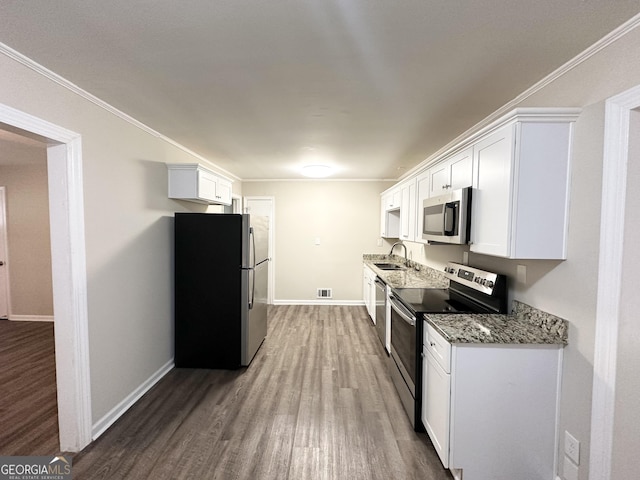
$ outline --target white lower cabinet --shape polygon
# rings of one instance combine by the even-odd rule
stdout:
[[[365,265],[363,268],[363,300],[368,313],[375,325],[376,320],[376,289],[375,282],[376,274],[369,268]]]
[[[450,408],[450,374],[446,372],[434,357],[425,348],[423,352],[423,399],[422,418],[423,424],[444,467],[449,468]]]
[[[559,378],[561,369],[562,347],[557,345],[450,344],[425,321],[423,357],[423,401],[421,419],[443,464],[465,480],[550,480],[555,478],[556,424],[559,402]]]

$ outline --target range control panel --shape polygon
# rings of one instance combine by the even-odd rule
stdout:
[[[453,281],[469,287],[489,295],[492,295],[495,288],[499,281],[505,279],[502,275],[478,269],[465,265],[449,262],[444,270],[446,277]]]

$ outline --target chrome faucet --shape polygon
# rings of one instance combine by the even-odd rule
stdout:
[[[404,255],[405,263],[404,261],[405,266],[406,266],[408,262],[407,257],[407,250],[406,245],[401,242],[397,242],[393,244],[389,253],[389,256],[391,256],[395,247],[398,246],[398,245],[403,247],[404,249]]]

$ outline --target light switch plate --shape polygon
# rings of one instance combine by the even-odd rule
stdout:
[[[567,431],[565,431],[565,436],[564,451],[565,455],[571,459],[576,465],[580,465],[580,442],[571,434]]]
[[[563,469],[563,480],[578,480],[578,467],[566,456],[564,456]]]

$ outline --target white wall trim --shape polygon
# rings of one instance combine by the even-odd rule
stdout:
[[[81,139],[78,134],[0,103],[0,123],[6,128],[43,139],[48,143],[47,157],[52,263],[56,371],[60,450],[72,452],[80,450],[91,442],[91,399],[89,359],[87,297]]]
[[[363,306],[365,305],[363,300],[329,300],[325,299],[311,300],[294,300],[278,299],[274,301],[274,305],[322,305],[345,306]]]
[[[620,287],[623,270],[623,259],[625,219],[625,202],[626,198],[630,111],[640,106],[640,85],[607,100],[605,116],[601,224],[595,341],[591,430],[590,465],[590,480],[609,480],[611,476],[611,467],[615,405],[616,372],[620,302]]]
[[[54,316],[44,315],[31,315],[13,314],[9,314],[9,320],[14,321],[18,321],[41,322],[54,322]]]
[[[114,423],[132,406],[146,393],[168,373],[175,367],[174,359],[171,359],[119,403],[92,426],[92,436],[94,441],[101,435]]]
[[[172,139],[162,134],[102,100],[73,83],[8,46],[0,42],[0,53],[14,60],[46,78],[52,81],[94,104],[136,127],[148,133],[197,158],[220,172],[231,177],[236,180],[241,180],[239,177],[226,170],[209,160]]]

